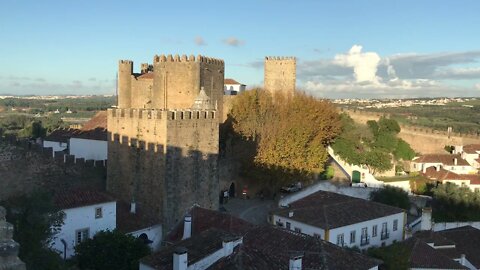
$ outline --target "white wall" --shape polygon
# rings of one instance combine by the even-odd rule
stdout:
[[[162,226],[159,224],[150,227],[133,232],[127,234],[137,237],[144,233],[147,235],[149,240],[153,241],[153,242],[149,244],[150,248],[154,251],[158,251],[159,250],[161,246],[162,236]]]
[[[441,223],[436,223],[432,224],[432,227],[433,231],[440,231],[466,226],[471,226],[480,230],[480,222],[445,222]]]
[[[65,214],[65,220],[60,232],[54,237],[54,241],[52,245],[53,249],[59,251],[62,258],[64,257],[64,246],[61,241],[63,238],[67,244],[66,254],[66,258],[69,258],[74,255],[74,247],[76,244],[76,232],[77,230],[89,228],[89,237],[92,238],[98,231],[105,230],[114,230],[116,227],[116,202],[108,202],[99,204],[63,210]],[[95,217],[95,209],[102,206],[102,217],[97,219]]]
[[[75,155],[75,158],[83,158],[86,160],[107,160],[108,150],[107,145],[107,141],[93,140],[84,139],[80,138],[70,138],[70,155]]]
[[[334,244],[337,244],[337,236],[342,233],[344,234],[344,242],[345,246],[352,247],[356,246],[362,249],[364,249],[375,246],[381,246],[382,244],[389,245],[396,241],[398,242],[403,240],[405,219],[404,212],[392,215],[342,227],[332,229],[328,231],[328,241]],[[278,220],[284,223],[282,227],[286,228],[286,222],[290,222],[291,226],[290,230],[294,231],[296,227],[300,228],[302,233],[313,236],[315,233],[321,235],[321,238],[325,240],[325,230],[300,222],[294,220],[295,216],[289,218],[273,215],[275,225]],[[361,240],[362,228],[367,227],[367,232],[370,239],[370,244],[361,247]],[[382,225],[383,222],[387,222],[387,227],[389,234],[389,238],[381,241]],[[350,232],[356,230],[355,243],[350,243]],[[372,235],[372,229],[374,225],[377,225],[377,234],[374,238]],[[398,221],[397,231],[393,231],[393,222],[396,218]]]
[[[224,87],[224,94],[226,95],[230,95],[233,93],[231,92],[236,92],[236,94],[240,94],[241,92],[245,91],[246,86],[245,85],[237,84],[225,84]]]
[[[44,140],[43,143],[43,147],[46,148],[50,147],[53,148],[53,152],[58,151],[62,151],[66,149],[68,145],[67,143],[62,142],[48,141]]]

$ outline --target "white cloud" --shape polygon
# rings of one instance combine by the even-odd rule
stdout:
[[[347,54],[340,54],[336,55],[334,59],[334,63],[342,66],[349,67],[353,67],[356,82],[369,82],[375,84],[379,84],[379,78],[376,76],[378,65],[381,59],[377,53],[372,52],[368,52],[362,53],[362,46],[358,45],[354,45]]]
[[[245,42],[234,37],[231,37],[224,39],[223,42],[228,45],[231,46],[232,46],[236,47],[244,44]]]
[[[204,46],[207,45],[205,41],[201,36],[197,36],[194,41],[196,45],[200,46]]]

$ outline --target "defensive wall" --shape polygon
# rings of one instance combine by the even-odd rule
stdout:
[[[44,148],[40,145],[23,139],[19,139],[14,136],[0,137],[0,174],[1,176],[0,201],[11,197],[29,193],[39,188],[53,191],[63,189],[78,187],[90,187],[97,188],[101,190],[105,190],[106,172],[106,161],[84,160],[71,155],[67,155],[63,152],[56,152],[55,157],[52,148]]]
[[[169,229],[182,219],[187,210],[195,204],[212,209],[218,209],[218,165],[219,129],[217,112],[213,110],[198,111],[192,110],[129,109],[109,109],[107,114],[108,120],[108,149],[108,173],[107,190],[127,202],[134,201],[154,218],[161,222],[165,230]]]
[[[430,128],[408,125],[400,125],[401,129],[399,136],[401,138],[411,145],[411,146],[415,151],[423,154],[432,153],[445,153],[444,146],[449,145],[455,145],[478,144],[480,143],[480,136],[473,134],[465,134],[453,132],[449,133],[446,131],[435,130]],[[370,120],[378,120],[381,116],[390,117],[390,114],[363,111],[343,110],[342,111],[347,113],[354,121],[363,124]]]

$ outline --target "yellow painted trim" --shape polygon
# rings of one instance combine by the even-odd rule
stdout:
[[[323,240],[328,241],[329,241],[329,230],[325,230],[325,239]]]

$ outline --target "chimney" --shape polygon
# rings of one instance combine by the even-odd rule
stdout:
[[[436,171],[439,172],[440,170],[440,165],[436,165],[435,168],[436,166]]]
[[[301,270],[302,268],[302,260],[303,254],[299,253],[298,253],[291,256],[289,262],[289,270]]]
[[[466,255],[465,254],[461,254],[460,263],[461,265],[465,266],[466,264]]]
[[[187,239],[191,237],[191,233],[192,229],[191,225],[192,221],[192,217],[190,215],[186,215],[184,219],[184,230],[182,240]]]
[[[187,249],[183,247],[177,247],[174,252],[173,257],[173,270],[187,270],[188,266],[188,256]]]
[[[130,213],[135,214],[136,214],[136,203],[133,199],[130,206]]]
[[[432,230],[432,218],[431,220],[432,214],[432,209],[430,208],[423,208],[422,210],[421,223],[421,227],[420,229],[421,231]]]
[[[294,213],[293,211],[290,211],[288,215],[289,217],[293,217]]]
[[[458,163],[458,159],[456,158],[454,158],[454,165],[457,165]]]

